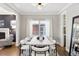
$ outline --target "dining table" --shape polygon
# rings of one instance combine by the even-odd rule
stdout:
[[[45,45],[49,46],[49,52],[49,56],[51,56],[51,47],[50,46],[56,44],[54,42],[50,40],[46,37],[43,37],[46,39],[42,40],[37,40],[37,36],[35,37],[34,37],[29,41],[25,44],[28,45],[29,45],[29,56],[31,56],[31,46],[34,45],[39,45],[40,46]],[[57,51],[57,48],[56,49]],[[57,56],[57,53],[56,54]]]

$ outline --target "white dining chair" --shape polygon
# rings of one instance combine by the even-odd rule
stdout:
[[[27,45],[22,45],[21,49],[20,47],[21,51],[19,52],[21,52],[21,56],[29,56],[29,46]]]
[[[20,55],[26,56],[24,55],[29,55],[29,45],[26,45],[27,42],[31,40],[31,38],[30,37],[26,37],[26,38],[20,41]],[[28,53],[25,53],[26,52]]]
[[[52,54],[53,54],[57,53],[56,48],[56,40],[55,40],[51,37],[48,39],[54,44],[50,45],[50,47],[52,51],[51,50]]]
[[[40,52],[44,52],[44,53],[46,57],[46,52],[48,51],[49,53],[49,47],[47,46],[39,48],[41,47],[39,47],[31,46],[32,51],[36,52],[35,53],[35,57],[36,55],[37,51],[38,52],[42,53]]]

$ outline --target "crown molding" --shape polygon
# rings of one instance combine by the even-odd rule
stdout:
[[[20,13],[19,9],[17,9],[15,5],[9,3],[8,5],[6,2],[6,5],[16,13],[20,14],[19,11]],[[17,12],[17,10],[18,10],[18,11]]]
[[[16,7],[14,4],[8,4],[6,3],[5,5],[19,14],[22,14],[23,15],[23,13],[17,8]],[[72,5],[72,3],[68,3],[70,4],[67,4],[64,8],[60,10],[57,14],[58,15],[64,11],[66,9]],[[28,14],[27,12],[26,16]],[[51,15],[53,15],[52,13]],[[18,11],[17,12],[17,10],[18,10]],[[24,14],[25,15],[25,12]]]
[[[0,4],[0,7],[1,7],[6,10],[7,12],[4,13],[1,13],[1,14],[6,14],[7,15],[7,14],[16,14],[13,12],[13,10],[8,7],[5,3]],[[8,12],[8,13],[7,12]]]
[[[63,12],[63,11],[70,7],[73,3],[70,3],[68,4],[62,9],[57,13],[59,14]]]
[[[7,10],[8,11],[9,11],[16,15],[17,12],[19,14],[15,9],[6,3],[2,3],[1,5],[0,3],[0,6]]]

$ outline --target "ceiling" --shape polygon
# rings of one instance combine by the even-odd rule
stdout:
[[[13,13],[9,11],[4,8],[0,7],[0,15],[9,14],[13,14]]]
[[[34,3],[7,3],[8,6],[15,10],[22,15],[55,15],[59,13],[57,12],[59,12],[65,7],[70,3],[50,3],[46,4],[46,6],[40,10],[36,7],[32,4]]]

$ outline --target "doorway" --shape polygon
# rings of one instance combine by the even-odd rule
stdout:
[[[10,30],[10,34],[14,35],[13,36],[13,42],[16,42],[16,19],[14,19],[10,21],[10,26],[11,26]]]
[[[1,23],[0,28],[8,28],[9,30],[9,35],[12,35],[13,37],[13,42],[16,42],[16,15],[0,15],[0,25]]]

